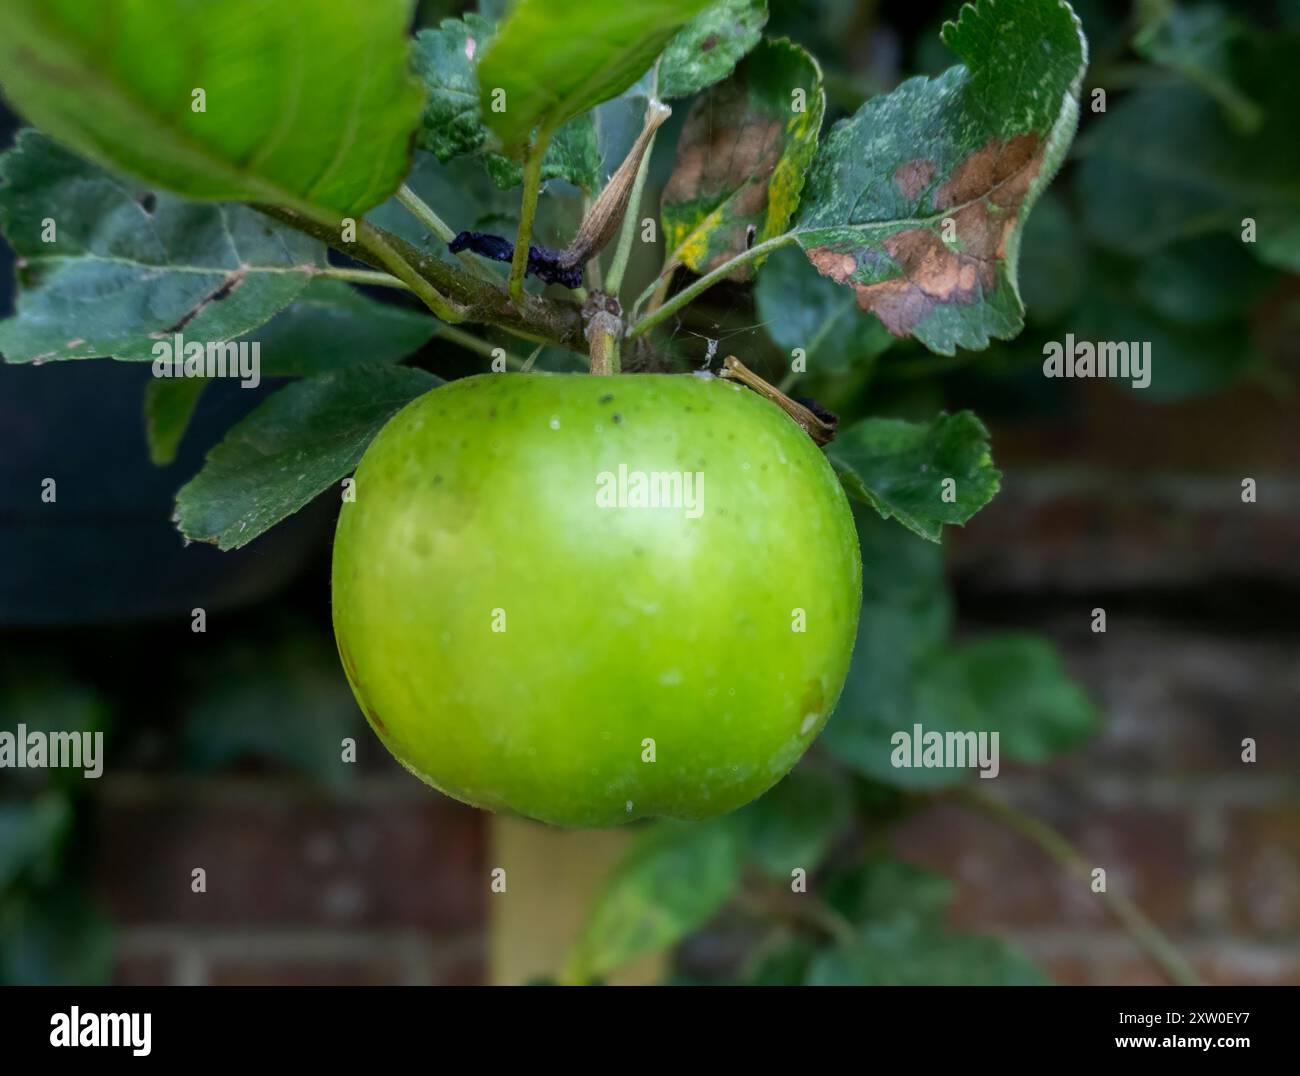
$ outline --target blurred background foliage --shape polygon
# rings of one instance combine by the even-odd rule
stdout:
[[[752,287],[719,285],[686,310],[657,344],[678,365],[700,365],[715,347],[783,382],[793,346],[828,355],[796,388],[851,420],[871,413],[930,419],[939,409],[969,406],[986,418],[1068,413],[1071,384],[1041,376],[1042,343],[1063,338],[1150,340],[1162,363],[1148,396],[1172,401],[1217,393],[1244,379],[1289,392],[1300,312],[1300,145],[1293,66],[1300,39],[1300,0],[1231,4],[1077,0],[1091,48],[1080,133],[1069,162],[1027,222],[1019,271],[1029,322],[1019,339],[948,359],[891,338],[793,249],[777,253]],[[326,604],[330,506],[316,505],[241,553],[181,548],[169,522],[171,494],[228,426],[265,396],[212,385],[174,463],[151,470],[138,418],[147,369],[96,362],[50,373],[0,367],[6,452],[0,482],[16,488],[50,458],[94,476],[112,496],[89,509],[0,519],[0,726],[102,729],[119,766],[185,775],[267,768],[335,786],[353,770],[338,763],[341,737],[369,738],[336,663]],[[1079,745],[1101,720],[1044,639],[1010,632],[955,640],[942,549],[860,511],[863,559],[891,567],[867,579],[855,665],[833,723],[797,772],[749,809],[703,825],[647,825],[600,898],[561,978],[599,980],[636,956],[679,944],[730,902],[746,912],[748,956],[734,977],[756,983],[1041,982],[1043,973],[1000,941],[957,935],[942,924],[949,882],[891,858],[882,835],[891,821],[946,790],[951,772],[891,768],[880,732],[906,727],[999,729],[1006,758],[1031,765]],[[85,884],[95,827],[91,782],[62,771],[5,771],[0,806],[0,983],[104,982],[111,970],[112,927]],[[951,64],[937,31],[959,5],[898,0],[771,0],[768,34],[785,34],[814,51],[826,73],[831,123],[913,73],[934,74]],[[518,197],[488,182],[481,160],[418,157],[411,184],[455,228],[512,232]],[[540,203],[539,241],[563,247],[582,211],[579,191],[555,180]],[[612,172],[640,127],[640,102],[623,98],[598,110],[605,169]],[[415,361],[447,377],[481,370],[483,354],[434,338]],[[658,199],[689,102],[682,102],[657,142],[646,199]],[[658,273],[663,250],[638,243],[628,278],[634,294]],[[433,252],[439,245],[391,203],[373,218]],[[230,611],[220,642],[188,632],[194,606]],[[818,875],[817,897],[790,897],[790,861]],[[424,26],[470,5],[427,1],[418,10]],[[581,357],[548,350],[540,367],[578,370]],[[1242,219],[1257,217],[1257,241],[1242,243]],[[685,960],[672,981],[701,981]],[[6,270],[0,300],[11,302]]]

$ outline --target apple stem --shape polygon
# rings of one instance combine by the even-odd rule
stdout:
[[[583,306],[582,311],[585,324],[584,334],[589,343],[590,373],[598,375],[613,375],[621,372],[619,345],[623,328],[621,307],[616,297],[602,292],[593,292]]]
[[[720,376],[739,381],[781,407],[820,447],[830,443],[835,437],[838,421],[835,416],[825,411],[819,413],[804,404],[793,399],[746,367],[735,356],[727,356],[724,361]]]

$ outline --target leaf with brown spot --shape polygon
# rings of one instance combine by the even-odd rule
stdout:
[[[852,288],[859,308],[874,314],[893,335],[914,337],[934,351],[951,355],[957,347],[977,349],[1016,335],[1023,326],[1023,309],[1016,278],[1019,239],[1027,213],[1064,158],[1076,125],[1087,48],[1075,13],[1061,0],[980,0],[943,28],[942,40],[965,61],[935,79],[915,78],[872,100],[832,129],[813,162],[794,235],[813,265],[828,278]]]
[[[727,77],[733,70],[737,62],[759,43],[768,15],[766,0],[718,0],[703,11],[677,33],[664,50],[659,62],[658,93],[662,101],[690,96]]]
[[[117,176],[75,156],[39,132],[22,130],[14,147],[0,157],[0,229],[21,259],[16,315],[0,323],[0,352],[9,363],[109,356],[127,361],[151,361],[155,346],[181,332],[189,342],[223,343],[258,329],[301,294],[326,260],[324,245],[246,207],[227,203],[193,203]],[[42,222],[48,218],[57,223],[53,242],[42,242]]]
[[[665,241],[673,261],[699,273],[710,271],[750,247],[784,232],[797,207],[807,168],[815,151],[825,103],[820,68],[805,50],[784,39],[764,42],[737,68],[734,75],[695,101],[678,143],[676,166],[663,194],[661,211]],[[795,90],[802,91],[803,111],[794,110]]]

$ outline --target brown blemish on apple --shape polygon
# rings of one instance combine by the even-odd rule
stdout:
[[[799,733],[806,736],[821,718],[824,705],[824,694],[820,680],[809,680],[801,704]]]
[[[1032,132],[1002,143],[992,140],[961,163],[933,195],[932,210],[936,213],[947,211],[955,241],[950,247],[935,228],[904,229],[885,240],[884,250],[901,271],[895,278],[870,285],[851,280],[857,264],[851,255],[819,247],[808,251],[809,260],[824,275],[853,287],[860,309],[874,313],[892,334],[905,337],[939,304],[975,302],[981,292],[997,286],[997,262],[1005,259],[1007,244],[1016,227],[1020,207],[1043,163],[1041,140]],[[901,166],[893,178],[902,190],[920,177],[917,160]]]
[[[363,704],[363,709],[366,716],[372,725],[378,731],[385,734],[388,732],[386,726],[375,711],[368,704]]]
[[[338,646],[341,661],[347,675],[365,715],[373,727],[384,734],[388,731],[384,723],[370,705],[363,699],[364,695],[354,662],[350,653],[340,640]]]

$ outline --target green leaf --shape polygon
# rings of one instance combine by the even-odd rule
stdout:
[[[1126,288],[1122,297],[1131,307],[1134,293],[1151,311],[1178,324],[1192,326],[1216,325],[1247,317],[1257,303],[1267,295],[1277,278],[1247,253],[1244,245],[1231,237],[1214,235],[1167,247],[1138,264],[1132,293]]]
[[[838,705],[819,742],[836,758],[857,770],[893,784],[898,775],[926,772],[894,770],[889,763],[890,736],[894,731],[912,728],[917,671],[923,661],[944,644],[952,628],[952,611],[945,581],[942,548],[860,506],[855,511],[863,564],[863,602],[850,669]]]
[[[638,956],[670,947],[711,918],[730,897],[739,880],[742,858],[742,833],[730,816],[698,823],[657,822],[640,834],[624,860],[616,867],[592,908],[570,955],[567,979],[585,982],[601,978]]]
[[[139,361],[155,358],[154,346],[180,332],[191,341],[214,343],[231,340],[261,325],[295,298],[326,260],[323,245],[237,204],[198,205],[126,182],[65,151],[42,134],[26,129],[0,161],[0,227],[18,256],[20,292],[15,316],[0,324],[0,350],[11,363],[106,356]]]
[[[905,920],[864,926],[855,942],[819,954],[810,964],[806,986],[1017,986],[1048,985],[1051,981],[1031,962],[999,939],[962,935],[937,926],[918,926]]]
[[[1028,318],[1033,323],[1044,324],[1056,321],[1075,308],[1082,297],[1088,280],[1089,266],[1088,249],[1080,235],[1071,211],[1060,196],[1049,190],[1044,193],[1024,228],[1020,260],[1022,292]]]
[[[1040,637],[1017,634],[989,634],[957,648],[948,643],[953,617],[944,579],[941,549],[861,509],[856,511],[863,562],[863,606],[850,670],[838,706],[820,741],[827,751],[857,772],[896,788],[940,787],[974,776],[971,769],[894,767],[892,737],[899,732],[913,733],[916,722],[927,732],[998,732],[1000,761],[1036,763],[1078,745],[1099,727],[1099,715],[1083,691],[1068,677],[1052,644]]]
[[[74,668],[51,658],[52,649],[46,648],[37,654],[11,649],[0,657],[0,729],[15,730],[21,723],[29,732],[54,733],[103,733],[110,722],[111,712],[105,700],[94,688],[79,680]],[[30,768],[4,770],[4,784],[32,790],[54,786],[75,795],[85,791],[87,786],[83,768]]]
[[[675,169],[663,193],[661,211],[665,244],[673,260],[702,275],[756,244],[783,233],[797,208],[809,164],[814,154],[826,103],[820,69],[809,53],[786,39],[762,42],[737,68],[734,76],[702,96],[692,108],[678,142]],[[735,277],[744,279],[751,270],[740,269]]]
[[[1042,638],[1028,634],[1004,633],[985,635],[956,649],[945,651],[924,662],[918,671],[915,719],[927,731],[997,731],[1001,757],[1031,764],[1041,763],[1086,741],[1099,727],[1099,715],[1084,691],[1067,676],[1054,645]],[[936,770],[957,780],[964,772]]]
[[[357,767],[341,760],[340,745],[345,736],[357,736],[364,726],[332,646],[322,645],[321,637],[307,626],[293,622],[270,639],[240,640],[205,657],[199,668],[195,704],[184,711],[182,741],[185,766],[194,772],[215,772],[250,759],[307,775],[337,789],[352,781]]]
[[[1295,137],[1293,90],[1295,57],[1300,51],[1300,29],[1275,30],[1236,52],[1235,79],[1262,109],[1261,125],[1249,135],[1231,125],[1219,104],[1199,88],[1183,84],[1147,86],[1129,94],[1094,119],[1078,149],[1082,159],[1075,185],[1086,230],[1101,245],[1138,257],[1149,256],[1168,243],[1214,233],[1227,234],[1260,261],[1283,269],[1300,270],[1300,140]],[[1254,241],[1245,233],[1247,219],[1256,223]]]
[[[788,882],[793,869],[800,868],[811,874],[818,866],[851,817],[852,803],[847,787],[833,776],[799,768],[758,800],[744,809],[738,817],[746,828],[748,856],[771,878]]]
[[[859,926],[856,939],[820,953],[811,960],[805,983],[818,986],[845,985],[909,986],[914,985],[1043,985],[1049,982],[1041,971],[1014,949],[997,939],[965,935],[948,930],[942,923],[942,913],[951,896],[952,885],[942,877],[895,860],[881,859],[870,861],[854,874],[831,881],[832,903]]]
[[[0,895],[25,874],[34,874],[40,878],[48,878],[52,873],[64,841],[70,832],[73,818],[71,806],[66,796],[56,792],[47,792],[30,801],[0,802]],[[16,731],[11,727],[4,730],[12,734]]]
[[[107,983],[112,972],[114,937],[112,927],[104,912],[79,888],[69,888],[66,883],[57,890],[19,893],[0,902],[0,984],[30,986],[93,986]]]
[[[181,441],[207,383],[207,378],[154,378],[147,383],[145,391],[145,418],[146,436],[151,462],[158,466],[164,466],[174,461]]]
[[[767,0],[718,0],[699,14],[670,40],[659,61],[658,95],[663,101],[690,96],[727,77],[740,59],[758,44],[768,17]]]
[[[804,984],[810,963],[819,951],[807,940],[795,939],[774,950],[761,952],[744,977],[745,984],[755,986],[798,986]]]
[[[357,217],[393,193],[409,167],[411,135],[417,125],[422,97],[406,66],[413,0],[339,0],[305,9],[300,4],[231,0],[201,6],[175,0],[141,3],[131,0],[8,0],[0,8],[0,81],[11,104],[46,132],[98,162],[194,199],[278,203],[334,225],[343,216]]]
[[[1149,402],[1171,402],[1205,396],[1230,386],[1261,361],[1244,320],[1231,320],[1208,326],[1175,322],[1127,297],[1109,294],[1108,290],[1097,290],[1079,308],[1076,335],[1080,340],[1104,340],[1128,342],[1130,347],[1150,345],[1149,384],[1139,389],[1133,386],[1132,379],[1120,382],[1122,388]]]
[[[439,323],[424,311],[375,299],[340,281],[315,279],[290,306],[246,339],[259,342],[262,376],[315,376],[358,365],[376,365],[400,361],[422,347],[436,332]]]
[[[708,5],[708,0],[641,0],[633,4],[610,3],[606,0],[571,0],[559,8],[549,0],[518,0],[479,65],[480,97],[484,119],[498,136],[508,156],[519,157],[536,127],[554,130],[566,121],[623,92],[647,70],[676,31]],[[493,109],[493,93],[504,90],[503,108]]]
[[[456,156],[478,152],[488,140],[490,132],[482,120],[476,66],[495,30],[493,22],[476,13],[467,13],[463,19],[445,18],[437,28],[422,29],[416,36],[412,52],[412,68],[427,94],[417,141],[419,147],[434,153],[443,163]]]
[[[522,183],[522,164],[492,150],[498,143],[482,118],[477,68],[497,29],[491,20],[470,12],[462,19],[445,19],[438,28],[422,30],[416,37],[413,53],[413,69],[428,92],[417,145],[435,154],[441,163],[465,154],[481,154],[494,183],[504,191]],[[591,192],[601,185],[601,163],[593,117],[584,114],[559,128],[546,151],[541,172],[543,181],[560,178]]]
[[[958,346],[977,349],[1020,332],[1024,311],[1016,282],[1021,228],[1029,211],[1063,159],[1075,129],[1086,47],[1077,18],[1062,0],[980,0],[962,7],[959,20],[944,25],[942,40],[965,61],[935,79],[913,78],[887,95],[875,97],[831,130],[814,160],[795,231],[798,242],[821,273],[852,288],[860,307],[875,314],[895,336],[913,336],[933,351],[952,355]]]
[[[590,193],[601,188],[601,157],[594,117],[589,113],[570,120],[559,129],[548,144],[543,160],[540,177],[543,183],[557,178],[564,180]],[[501,154],[491,153],[484,158],[489,176],[499,189],[506,190],[521,184],[523,177],[523,164]]]
[[[1214,4],[1187,6],[1166,1],[1153,5],[1157,14],[1143,26],[1132,42],[1136,51],[1154,63],[1183,76],[1217,101],[1233,125],[1242,132],[1248,133],[1257,129],[1262,121],[1262,112],[1259,106],[1235,84],[1232,57],[1233,49],[1248,36],[1248,25]]]
[[[839,472],[847,493],[875,508],[885,518],[894,518],[923,538],[939,542],[943,524],[964,524],[998,492],[1001,473],[993,466],[986,427],[969,411],[940,416],[931,423],[915,423],[889,418],[868,418],[841,432],[827,452]]]
[[[892,621],[873,616],[859,633],[868,648],[862,662],[851,669],[850,679],[863,678],[851,691],[847,689],[824,740],[832,754],[862,774],[891,785],[909,788],[941,788],[972,778],[976,767],[956,768],[895,766],[895,734],[906,733],[911,741],[919,724],[923,733],[997,733],[998,768],[1010,760],[1034,765],[1067,751],[1088,739],[1099,727],[1099,715],[1086,694],[1066,675],[1054,646],[1033,635],[1004,634],[984,636],[958,649],[937,645],[914,632],[901,646],[892,649],[888,637],[871,635],[885,625],[904,633],[912,625],[895,615]],[[867,665],[870,658],[899,661],[900,670],[881,674]]]
[[[954,885],[949,879],[928,870],[897,859],[876,857],[848,872],[835,874],[826,883],[827,901],[841,914],[856,923],[906,918],[919,924],[940,922],[953,897]]]
[[[182,534],[191,539],[216,543],[223,551],[241,547],[299,509],[355,468],[370,441],[391,416],[407,403],[441,383],[438,378],[419,370],[383,366],[350,368],[286,386],[233,427],[208,456],[204,467],[178,494],[175,517]]]
[[[865,319],[858,315],[853,292],[836,285],[816,271],[798,249],[782,248],[772,255],[759,275],[754,291],[758,316],[774,342],[789,353],[802,348],[809,373],[837,374],[858,367],[870,370],[878,358],[894,343],[894,338],[876,319]]]

